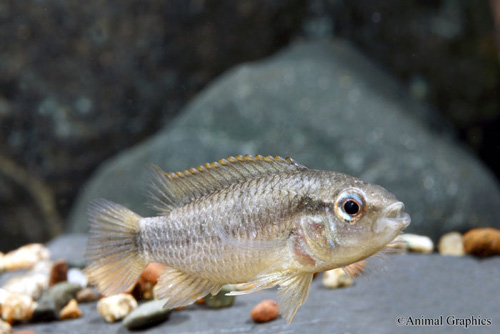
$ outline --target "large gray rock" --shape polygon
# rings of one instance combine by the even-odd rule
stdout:
[[[300,31],[300,23],[307,14],[307,0],[221,0],[211,1],[189,0],[121,0],[117,2],[97,0],[79,1],[46,1],[18,0],[8,3],[0,1],[1,30],[0,96],[0,251],[8,251],[29,242],[43,242],[59,234],[59,228],[82,185],[102,160],[154,133],[175,115],[188,100],[212,79],[235,64],[268,56],[283,46]]]
[[[69,230],[73,232],[87,231],[86,206],[92,199],[103,197],[125,205],[143,215],[154,213],[145,206],[148,183],[148,164],[157,164],[168,171],[181,170],[233,154],[254,154],[290,156],[299,162],[313,168],[334,170],[347,173],[386,187],[404,202],[413,219],[408,231],[429,235],[435,239],[444,232],[488,225],[500,226],[498,208],[500,204],[499,187],[490,173],[472,156],[443,131],[438,130],[440,123],[430,109],[407,97],[395,82],[345,42],[309,42],[295,45],[270,59],[238,67],[220,78],[196,98],[175,121],[151,139],[105,163],[83,190],[71,214]]]

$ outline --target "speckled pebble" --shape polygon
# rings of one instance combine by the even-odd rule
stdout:
[[[347,287],[353,285],[353,278],[348,275],[345,272],[342,268],[338,268],[324,272],[322,282],[323,286],[330,289],[342,287]]]
[[[12,326],[7,322],[0,319],[0,334],[11,334],[12,332]]]
[[[135,329],[151,327],[156,325],[167,320],[170,314],[171,310],[166,309],[162,308],[166,301],[162,300],[156,300],[152,301],[146,302],[140,305],[124,318],[123,325],[129,329]]]
[[[443,235],[440,239],[438,243],[438,250],[441,255],[462,256],[465,254],[463,239],[462,235],[458,232],[450,232]]]
[[[72,299],[66,306],[64,306],[59,315],[59,319],[69,319],[78,318],[82,316],[82,312],[79,308],[76,299]]]
[[[26,245],[8,253],[0,257],[0,271],[5,270],[9,271],[13,270],[30,269],[36,264],[41,261],[48,260],[50,257],[50,253],[48,249],[42,244],[35,243]]]
[[[35,309],[37,304],[31,296],[14,293],[9,293],[5,296],[1,298],[3,299],[1,310],[1,317],[6,321],[11,323],[17,321],[28,320],[32,318]]]
[[[219,293],[214,296],[210,295],[209,295],[205,297],[205,304],[210,308],[215,309],[229,307],[234,303],[235,296],[226,296],[226,294],[232,291],[232,290],[227,287],[224,286]]]
[[[137,307],[137,301],[129,294],[119,294],[113,296],[107,297],[100,299],[97,305],[97,310],[100,315],[104,318],[104,320],[111,323],[124,318]]]
[[[271,321],[277,318],[279,314],[278,305],[276,301],[268,299],[257,304],[252,310],[250,315],[253,321],[258,323],[262,323]]]

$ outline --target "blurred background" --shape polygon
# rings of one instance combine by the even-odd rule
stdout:
[[[88,179],[104,160],[142,141],[169,124],[195,96],[221,74],[239,64],[265,58],[296,42],[319,39],[342,39],[350,42],[367,57],[400,83],[413,99],[431,105],[432,117],[446,125],[453,137],[482,161],[496,178],[500,177],[500,0],[494,0],[369,0],[238,0],[170,0],[61,1],[4,0],[0,2],[0,251],[4,252],[28,242],[44,242],[64,232],[73,203]]]

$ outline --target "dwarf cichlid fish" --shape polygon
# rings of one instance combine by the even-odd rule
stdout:
[[[238,284],[240,290],[229,293],[235,295],[251,293],[278,285],[278,301],[280,313],[289,322],[306,299],[314,273],[347,266],[375,254],[394,239],[410,222],[410,216],[404,210],[404,205],[385,189],[341,173],[309,169],[288,158],[246,155],[226,158],[181,172],[167,173],[155,166],[154,186],[159,216],[144,218],[120,205],[102,199],[92,203],[89,208],[90,231],[86,257],[91,263],[85,270],[91,281],[106,295],[116,294],[130,287],[149,263],[158,262],[167,265],[155,288],[158,298],[166,300],[165,309],[188,305],[209,294],[216,295],[224,284]]]

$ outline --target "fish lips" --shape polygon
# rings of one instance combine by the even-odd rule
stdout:
[[[404,204],[401,202],[395,202],[386,208],[383,212],[382,217],[378,219],[374,225],[374,233],[381,233],[385,231],[390,230],[399,232],[403,230],[410,224],[411,220],[409,214],[404,211]]]

